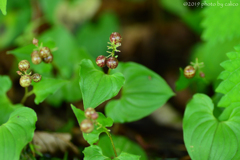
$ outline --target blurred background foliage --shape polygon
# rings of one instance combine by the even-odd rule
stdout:
[[[6,15],[0,14],[0,75],[9,75],[14,85],[7,94],[14,103],[19,103],[24,92],[18,83],[19,78],[16,73],[19,53],[26,52],[34,37],[47,44],[55,46],[59,49],[54,54],[54,61],[59,71],[59,77],[68,80],[64,86],[38,106],[33,103],[34,95],[29,98],[26,104],[35,110],[38,116],[37,127],[38,131],[67,132],[74,136],[72,141],[81,151],[86,144],[83,139],[79,138],[81,134],[78,128],[69,104],[73,103],[79,108],[83,108],[81,98],[80,89],[76,87],[78,83],[78,67],[81,59],[86,58],[93,60],[99,55],[106,55],[108,36],[115,31],[120,32],[123,38],[119,61],[134,61],[142,64],[161,75],[176,92],[176,96],[169,101],[166,105],[149,116],[139,121],[127,124],[117,125],[117,134],[126,136],[142,146],[150,159],[171,158],[178,158],[187,159],[187,153],[182,140],[181,118],[186,104],[195,92],[203,92],[213,97],[213,90],[218,83],[217,77],[222,70],[219,64],[227,59],[226,53],[233,50],[234,45],[239,44],[240,34],[238,17],[240,13],[240,7],[226,6],[221,7],[193,6],[184,6],[185,0],[84,0],[7,0]],[[197,58],[206,65],[203,69],[205,80],[197,78],[190,81],[182,76],[179,68],[183,68]],[[44,156],[65,158],[72,155],[61,152],[52,153],[48,152]],[[203,1],[194,0],[190,2],[201,3],[225,3],[225,0],[209,0]],[[44,66],[35,70],[47,75],[52,68]],[[214,100],[218,101],[221,94],[214,95]],[[96,109],[103,112],[104,103]],[[234,3],[238,3],[238,0],[230,0]]]

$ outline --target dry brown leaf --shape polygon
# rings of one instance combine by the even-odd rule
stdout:
[[[79,155],[80,154],[77,147],[73,144],[70,141],[72,137],[69,133],[54,133],[42,132],[36,131],[33,138],[33,144],[38,146],[40,147],[36,147],[36,150],[42,153],[49,153],[52,155],[54,155],[58,153],[63,153],[67,152],[72,153],[75,155]]]

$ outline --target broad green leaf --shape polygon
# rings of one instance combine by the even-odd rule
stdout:
[[[6,15],[7,14],[6,9],[7,4],[7,0],[0,0],[0,10],[2,11],[3,15]]]
[[[220,64],[225,70],[219,75],[219,79],[221,79],[223,80],[218,87],[217,86],[216,92],[222,93],[224,94],[220,101],[219,100],[218,106],[223,107],[227,107],[231,104],[233,103],[240,102],[240,88],[238,84],[240,83],[240,78],[239,80],[240,72],[240,50],[237,48],[240,46],[236,47],[237,52],[231,52],[227,53],[227,57],[230,59],[225,61]]]
[[[240,136],[240,105],[232,107],[229,107],[225,110],[223,112],[218,119],[213,115],[214,107],[211,99],[207,96],[203,94],[195,94],[192,100],[188,104],[185,111],[183,122],[184,139],[185,145],[189,154],[191,159],[198,160],[208,160],[206,159],[215,160],[236,160],[240,159],[240,152],[239,148],[240,140],[238,137]]]
[[[83,152],[84,154],[84,160],[111,160],[111,159],[103,155],[103,154],[100,147],[99,147],[95,145],[91,145],[93,146],[86,147]]]
[[[184,69],[180,68],[180,74],[179,78],[176,82],[175,85],[176,83],[176,90],[179,91],[185,89],[190,86],[191,88],[197,92],[204,92],[206,89],[208,83],[207,83],[206,79],[199,76],[199,72],[197,70],[195,76],[193,78],[189,79],[184,76],[183,70]]]
[[[210,81],[215,81],[218,76],[222,70],[222,68],[219,64],[227,59],[226,53],[232,51],[234,46],[238,45],[240,41],[240,38],[235,38],[230,41],[221,42],[214,44],[207,42],[196,45],[195,49],[193,51],[191,58],[193,61],[197,58],[200,60],[198,61],[204,62],[204,68],[202,68],[202,69],[205,74],[205,78]],[[211,56],[213,58],[210,58],[210,54]]]
[[[127,138],[122,136],[116,136],[112,135],[112,137],[117,153],[119,159],[121,159],[120,157],[126,154],[125,152],[130,153],[126,155],[129,155],[130,158],[131,156],[129,154],[133,154],[132,156],[138,159],[143,160],[147,160],[147,158],[146,154],[142,148],[137,144],[133,142]],[[114,157],[114,151],[110,140],[108,136],[106,135],[102,135],[99,140],[98,145],[102,150],[103,154],[109,157]],[[134,156],[137,155],[139,156]],[[129,159],[132,160],[134,159]]]
[[[113,159],[114,160],[140,160],[140,156],[134,155],[128,153],[122,152],[119,156]]]
[[[105,110],[107,116],[112,118],[115,122],[119,122],[121,123],[134,121],[142,118],[150,114],[158,108],[165,104],[168,99],[174,95],[171,89],[165,81],[158,75],[154,72],[147,68],[139,64],[131,62],[126,63],[120,63],[118,67],[111,72],[121,72],[124,76],[126,80],[121,93],[121,98],[117,100],[111,100],[107,105]]]
[[[80,66],[80,84],[83,100],[84,108],[88,108],[90,107],[94,108],[96,107],[103,102],[117,95],[124,83],[124,78],[122,74],[118,72],[110,75],[106,74],[103,72],[96,69],[93,64],[90,60],[85,59],[81,61]]]
[[[203,31],[202,37],[205,41],[209,41],[214,43],[221,42],[230,41],[234,38],[239,38],[240,36],[240,32],[239,28],[240,24],[240,21],[236,21],[239,17],[240,13],[239,0],[232,0],[228,2],[229,1],[223,0],[206,0],[202,5],[211,3],[216,5],[217,6],[204,7],[204,9],[203,13],[205,17],[202,24],[204,28],[204,33]],[[232,4],[237,4],[237,6],[226,6],[226,5],[231,3]],[[223,6],[219,5],[217,4],[222,4]]]
[[[41,81],[37,83],[33,82],[32,81],[33,88],[33,92],[36,96],[34,102],[37,104],[41,103],[46,98],[51,94],[53,94],[67,82],[64,80],[48,78],[42,77]]]
[[[81,46],[86,48],[89,53],[95,58],[100,55],[107,55],[107,46],[108,46],[107,42],[109,42],[109,36],[110,36],[112,32],[118,32],[119,30],[119,23],[117,17],[112,13],[106,13],[100,16],[98,23],[93,23],[91,22],[87,23],[81,27],[79,27],[79,29],[77,32],[77,37],[78,41]]]
[[[28,108],[22,106],[22,107],[16,109],[11,113],[9,118],[7,122],[0,126],[0,142],[1,140],[0,147],[0,159],[5,160],[19,160],[20,154],[24,146],[32,140],[35,128],[35,124],[37,120],[37,118],[36,114],[32,109]]]
[[[99,140],[99,136],[102,132],[106,132],[105,131],[103,128],[99,128],[99,126],[96,126],[96,124],[94,130],[90,133],[83,133],[83,136],[86,141],[91,145]],[[108,117],[107,119],[102,113],[98,112],[99,116],[97,120],[97,122],[98,122],[104,127],[110,127],[114,124],[113,123],[112,119]],[[81,124],[82,120],[86,119],[85,114],[84,116],[84,111],[83,111],[79,109],[78,109],[72,105],[71,106],[73,111],[78,121],[79,125]]]

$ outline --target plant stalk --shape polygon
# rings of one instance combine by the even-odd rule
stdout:
[[[26,100],[29,96],[33,94],[33,90],[29,92],[28,91],[28,87],[25,87],[25,92],[24,96],[21,101],[21,104],[24,104]]]
[[[110,139],[114,152],[114,153],[117,158],[117,154],[114,143],[112,139],[111,135],[108,130],[104,132],[108,135],[108,136]]]

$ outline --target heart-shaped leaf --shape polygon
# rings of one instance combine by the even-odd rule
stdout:
[[[37,120],[37,118],[36,114],[32,109],[24,107],[21,107],[16,109],[11,113],[9,118],[7,122],[4,124],[0,126],[0,142],[1,140],[0,147],[0,159],[5,160],[19,160],[21,151],[25,145],[31,141],[32,140],[35,128],[35,124]]]
[[[110,158],[103,155],[101,148],[95,145],[91,145],[91,146],[85,148],[83,152],[84,154],[84,160],[111,160]]]
[[[91,60],[90,60],[85,59],[81,61],[80,66],[80,86],[82,94],[84,106],[85,109],[90,107],[93,108],[97,107],[98,105],[107,100],[117,95],[119,91],[123,85],[125,80],[122,74],[118,72],[110,75],[108,75],[96,69],[93,64]]]
[[[105,110],[108,117],[111,117],[115,122],[119,122],[121,123],[134,121],[142,118],[150,114],[155,110],[163,105],[170,97],[174,95],[171,89],[165,81],[158,75],[152,71],[145,67],[139,64],[131,62],[126,63],[120,63],[118,67],[111,72],[121,72],[124,76],[126,80],[121,93],[121,99],[117,100],[113,100],[108,103]]]
[[[105,131],[103,128],[99,128],[101,127],[95,125],[95,126],[94,130],[90,133],[83,133],[83,136],[86,141],[91,145],[99,140],[99,136],[102,132],[106,132]],[[112,119],[108,117],[107,119],[102,113],[98,112],[99,116],[97,120],[97,122],[99,122],[100,123],[102,127],[110,127],[113,125],[113,121]],[[75,106],[71,105],[73,111],[78,121],[79,125],[80,125],[83,120],[86,119],[85,114],[84,116],[84,111],[81,110],[76,108]]]
[[[133,142],[125,137],[121,136],[116,136],[112,135],[112,139],[114,143],[117,153],[120,156],[116,157],[120,159],[120,157],[121,157],[127,153],[128,156],[125,157],[131,157],[130,154],[137,159],[143,160],[147,160],[147,158],[146,154],[142,148],[137,144]],[[101,147],[103,154],[109,157],[114,157],[114,151],[110,140],[108,136],[106,135],[104,135],[100,137],[98,144],[99,147]],[[132,160],[134,159],[129,159]],[[136,156],[137,155],[139,156]]]
[[[218,119],[213,115],[214,107],[211,99],[207,96],[203,94],[195,94],[192,100],[189,102],[185,111],[183,123],[184,137],[184,141],[191,158],[195,160],[205,160],[209,159],[214,160],[236,160],[240,159],[240,153],[239,149],[240,139],[238,138],[240,135],[240,105],[236,106],[229,107],[225,110],[223,112]]]
[[[43,77],[40,82],[34,83],[33,81],[33,92],[36,96],[35,100],[33,101],[37,104],[41,103],[45,98],[51,94],[55,93],[60,87],[66,83],[66,81],[64,80],[48,78]]]
[[[221,99],[218,104],[219,107],[227,107],[231,104],[233,103],[240,102],[240,96],[239,92],[240,88],[238,84],[240,83],[239,74],[240,76],[240,46],[236,46],[235,49],[238,52],[231,52],[227,53],[227,57],[230,59],[225,61],[220,64],[225,70],[222,72],[221,73],[218,78],[223,80],[218,87],[217,86],[216,92],[223,93],[224,95]]]

